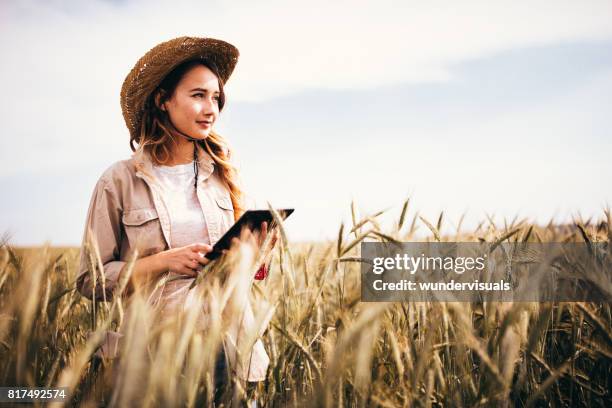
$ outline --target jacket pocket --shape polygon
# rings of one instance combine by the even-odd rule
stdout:
[[[140,257],[147,256],[161,251],[166,248],[157,211],[153,208],[125,210],[122,216],[122,220],[130,251],[136,248],[139,249]]]
[[[234,223],[234,209],[230,198],[221,196],[215,198],[216,203],[220,210],[219,211],[221,217],[222,223],[222,233],[225,233]]]
[[[215,199],[217,204],[221,209],[228,210],[232,212],[234,211],[234,209],[230,198],[228,197],[218,197]]]
[[[123,213],[122,221],[125,226],[139,226],[144,224],[149,221],[159,218],[156,210],[152,208],[144,208],[140,209],[128,210]]]

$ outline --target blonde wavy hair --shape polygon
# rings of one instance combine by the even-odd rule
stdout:
[[[167,163],[171,155],[171,144],[176,143],[176,138],[181,137],[169,118],[167,113],[158,107],[172,96],[178,84],[185,74],[194,66],[203,65],[210,69],[217,76],[219,83],[219,112],[223,109],[225,102],[224,84],[219,75],[216,67],[212,61],[198,59],[183,62],[170,72],[146,100],[138,137],[130,136],[130,148],[135,151],[139,148],[144,149],[150,156],[155,164],[160,165]],[[244,213],[243,198],[243,193],[240,187],[237,169],[230,163],[231,151],[226,139],[212,130],[207,138],[196,142],[202,148],[211,156],[215,163],[221,178],[226,184],[229,190],[236,220]],[[159,98],[156,104],[155,98]]]

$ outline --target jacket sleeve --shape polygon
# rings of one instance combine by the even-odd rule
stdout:
[[[119,261],[122,235],[121,218],[122,212],[116,192],[111,182],[103,176],[97,183],[89,205],[80,253],[79,270],[76,282],[78,291],[85,297],[99,301],[106,299],[110,300],[114,291],[118,284],[121,272],[127,262]],[[92,261],[96,264],[95,268],[91,267]],[[103,266],[102,271],[97,265]],[[96,258],[99,253],[99,260]]]

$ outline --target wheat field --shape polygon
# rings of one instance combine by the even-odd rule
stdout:
[[[50,406],[212,406],[215,356],[244,299],[251,298],[258,323],[273,315],[264,333],[246,333],[238,358],[248,355],[248,345],[261,338],[271,359],[265,380],[251,387],[232,375],[221,403],[225,406],[244,406],[248,402],[267,407],[316,407],[611,406],[612,356],[611,304],[575,303],[360,303],[359,243],[363,241],[412,241],[417,230],[428,232],[424,240],[437,241],[610,242],[610,210],[604,210],[600,219],[576,219],[572,226],[534,225],[524,220],[504,221],[501,227],[488,217],[474,231],[443,235],[444,215],[430,221],[413,213],[406,200],[392,227],[382,228],[376,213],[360,218],[353,204],[351,225],[341,227],[334,242],[290,243],[282,230],[268,279],[250,284],[261,254],[245,243],[220,262],[205,269],[192,288],[195,303],[173,315],[164,316],[147,301],[148,289],[138,290],[128,298],[115,296],[107,302],[92,303],[75,290],[79,248],[14,248],[4,241],[0,254],[0,386],[69,387],[71,400]],[[107,329],[121,330],[124,334],[120,357],[109,361],[93,357]],[[208,312],[205,326],[200,325],[202,307]],[[129,267],[120,286],[126,287]]]

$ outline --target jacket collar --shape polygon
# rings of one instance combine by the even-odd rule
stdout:
[[[139,147],[132,155],[132,160],[136,169],[136,175],[141,176],[139,177],[146,176],[151,181],[155,182],[152,169],[153,167],[153,163],[149,154],[143,149]],[[196,144],[197,148],[199,169],[198,174],[198,182],[201,182],[209,177],[214,171],[215,163],[212,157],[198,144]]]

